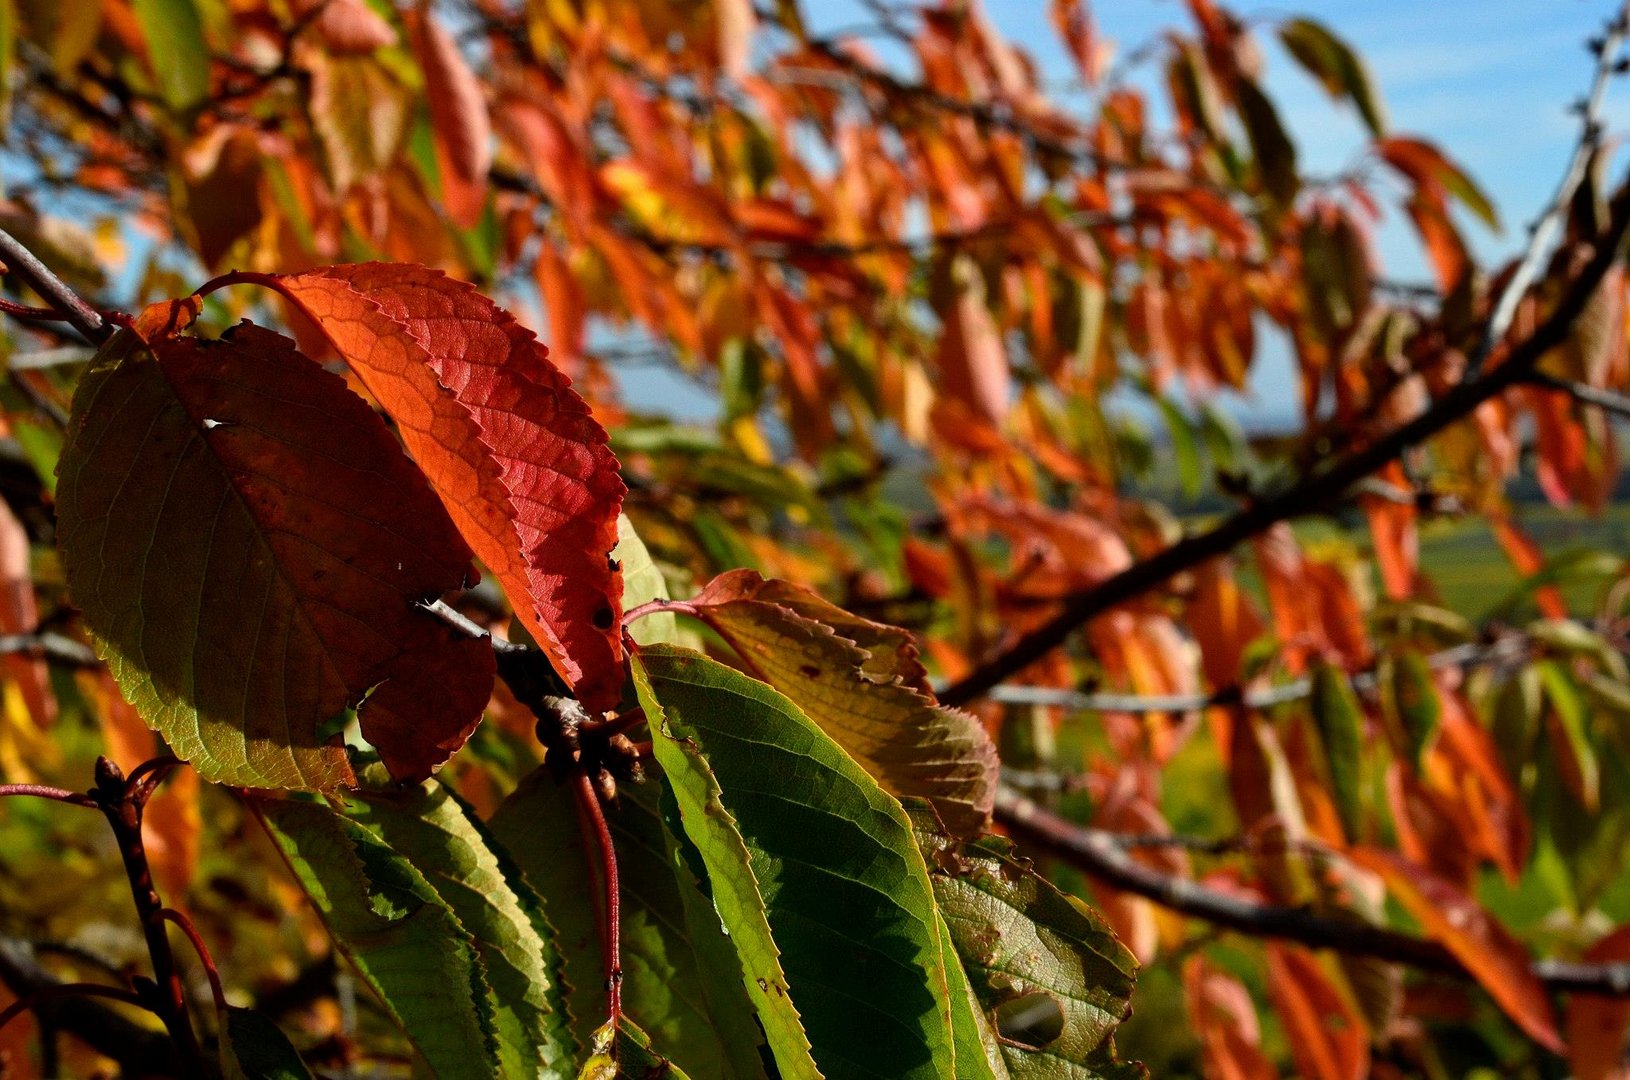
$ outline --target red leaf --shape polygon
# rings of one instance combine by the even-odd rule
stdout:
[[[1627,1080],[1630,1076],[1630,1064],[1625,1061],[1624,1042],[1627,1028],[1630,1024],[1630,999],[1580,994],[1571,996],[1565,1011],[1569,1064],[1576,1080]],[[1630,961],[1630,926],[1621,926],[1598,940],[1585,951],[1583,959],[1590,964]]]
[[[1284,1025],[1293,1057],[1300,1075],[1311,1080],[1358,1080],[1368,1074],[1369,1060],[1368,1035],[1364,1019],[1350,1001],[1337,990],[1311,954],[1299,947],[1270,943],[1267,947],[1267,992]]]
[[[1536,576],[1544,567],[1544,555],[1540,548],[1507,517],[1493,517],[1490,524],[1496,538],[1518,572],[1527,577]],[[1535,589],[1535,601],[1542,615],[1549,619],[1567,620],[1568,616],[1566,603],[1559,589],[1552,583]]]
[[[1544,987],[1532,971],[1529,951],[1472,898],[1424,867],[1382,850],[1355,848],[1348,853],[1355,862],[1381,875],[1398,901],[1423,927],[1429,936],[1443,944],[1464,965],[1517,1025],[1539,1044],[1557,1053],[1564,1052],[1552,1009]]]
[[[959,265],[952,270],[951,295],[942,297],[939,305],[944,327],[939,346],[938,363],[947,394],[963,403],[991,424],[999,426],[1007,411],[1011,393],[1011,377],[1007,355],[1000,331],[987,307],[977,268],[970,260],[959,260]]]
[[[444,204],[450,218],[461,227],[471,228],[479,221],[485,205],[492,154],[490,120],[481,83],[469,67],[452,36],[428,12],[409,18],[410,39],[423,71]]]
[[[621,574],[607,562],[625,489],[604,431],[531,333],[470,285],[415,265],[359,264],[284,276],[240,274],[232,280],[262,283],[285,295],[315,322],[399,426],[403,440],[475,553],[499,579],[520,618],[588,709],[605,710],[617,704],[622,678],[620,615]]]
[[[294,6],[299,18],[309,17],[314,10],[319,9],[312,24],[312,28],[331,52],[338,54],[364,54],[396,43],[396,33],[387,21],[374,11],[365,0],[302,0]]]
[[[1238,980],[1212,967],[1201,956],[1192,956],[1184,964],[1182,973],[1189,1021],[1201,1044],[1206,1076],[1221,1080],[1276,1080],[1278,1074],[1261,1049],[1260,1025],[1249,992]]]
[[[463,743],[478,722],[494,681],[492,650],[482,641],[457,634],[415,605],[467,584],[470,553],[383,422],[358,396],[276,334],[245,323],[219,342],[120,334],[103,351],[75,394],[72,435],[59,465],[59,536],[70,589],[126,697],[208,778],[247,786],[331,788],[354,782],[344,751],[324,736],[321,727],[349,706],[357,706],[362,730],[397,779],[423,779]],[[166,324],[151,313],[137,320],[139,331]]]
[[[721,69],[728,76],[739,79],[748,74],[752,39],[756,21],[752,0],[720,0],[714,5],[717,21],[718,43]]]

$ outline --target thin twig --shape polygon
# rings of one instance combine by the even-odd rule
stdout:
[[[144,1009],[148,1008],[147,1003],[133,991],[101,984],[84,982],[56,983],[41,987],[15,1001],[0,1012],[0,1029],[4,1028],[23,1013],[37,1008],[43,1001],[71,997],[101,997],[119,1001],[125,1004]]]
[[[220,975],[212,955],[201,935],[188,915],[175,908],[163,907],[155,915],[176,925],[189,940],[204,970],[211,989],[212,998],[218,1012],[224,1013],[228,1005]]]
[[[519,653],[529,651],[528,647],[522,644],[498,639],[485,629],[443,601],[438,600],[433,602],[417,605],[423,610],[439,619],[451,627],[472,638],[489,638],[496,653]]]
[[[1630,418],[1630,396],[1553,376],[1547,373],[1535,371],[1526,381],[1536,386],[1565,393],[1579,402],[1593,406],[1623,418]]]
[[[113,334],[113,327],[90,305],[61,280],[22,244],[0,228],[0,261],[21,279],[88,340],[99,345]]]
[[[1590,92],[1578,108],[1581,121],[1580,138],[1556,191],[1542,216],[1534,225],[1521,261],[1504,286],[1478,344],[1468,356],[1467,377],[1476,378],[1484,364],[1511,326],[1519,303],[1533,282],[1543,256],[1563,220],[1576,191],[1584,179],[1591,161],[1600,149],[1603,128],[1602,113],[1607,87],[1618,63],[1619,54],[1630,31],[1630,0],[1626,1],[1607,27],[1604,37],[1592,43],[1598,53]]]
[[[89,795],[60,788],[45,785],[25,783],[0,784],[0,797],[15,796],[38,797],[90,808],[99,808],[99,803]]]
[[[1161,872],[1131,858],[1114,834],[1072,823],[1005,785],[997,790],[995,817],[1023,844],[1048,851],[1095,879],[1177,912],[1255,937],[1293,941],[1306,946],[1379,959],[1427,971],[1472,978],[1465,966],[1441,944],[1357,920],[1321,915],[1307,909],[1264,904]],[[1551,990],[1605,996],[1630,996],[1630,963],[1600,964],[1541,961],[1532,964],[1535,975]]]
[[[0,655],[9,654],[36,655],[66,667],[77,668],[94,668],[100,666],[100,661],[93,649],[68,637],[53,633],[0,635]]]
[[[1224,705],[1240,704],[1251,709],[1264,709],[1311,697],[1312,681],[1303,677],[1277,686],[1243,692],[1236,686],[1205,693],[1182,695],[1147,695],[1085,691],[1063,688],[1001,684],[990,689],[989,699],[1003,703],[1059,706],[1081,711],[1139,713],[1186,713]],[[1515,650],[1528,648],[1526,635],[1514,635],[1491,644],[1462,644],[1428,655],[1425,659],[1429,668],[1438,669],[1505,662]],[[1375,671],[1360,671],[1350,679],[1354,690],[1366,694],[1376,692],[1379,683]]]
[[[24,321],[55,322],[68,322],[67,317],[55,309],[35,307],[0,298],[0,313],[6,314]]]
[[[947,705],[967,704],[1060,646],[1078,626],[1215,557],[1225,555],[1238,544],[1281,522],[1313,511],[1345,492],[1350,486],[1471,413],[1478,406],[1526,379],[1543,356],[1563,341],[1610,268],[1619,260],[1625,235],[1630,229],[1630,186],[1624,186],[1613,196],[1611,223],[1597,241],[1596,250],[1549,317],[1500,364],[1478,378],[1457,383],[1419,415],[1323,469],[1312,472],[1276,496],[1260,500],[1209,529],[1170,546],[1091,587],[1066,598],[1058,614],[1010,645],[939,696]]]
[[[594,838],[600,850],[605,903],[604,943],[606,984],[608,999],[608,1025],[614,1032],[619,1028],[622,1012],[621,997],[622,971],[620,953],[620,889],[618,865],[614,844],[594,783],[587,770],[579,766],[573,777],[574,792],[580,812],[592,828]]]

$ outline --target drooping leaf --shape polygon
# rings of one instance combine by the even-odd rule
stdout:
[[[263,801],[255,808],[327,927],[335,943],[439,1077],[499,1077],[494,1011],[476,946],[458,919],[414,866],[367,829],[324,806],[309,802]]]
[[[1437,686],[1426,658],[1417,651],[1409,650],[1393,658],[1390,683],[1386,688],[1386,698],[1396,713],[1416,769],[1420,771],[1426,753],[1435,742],[1442,724],[1442,707]]]
[[[625,514],[618,514],[618,542],[611,557],[619,565],[623,580],[622,606],[625,612],[653,600],[670,598],[666,581],[659,567],[654,563],[648,550]],[[629,625],[629,635],[637,643],[642,645],[665,641],[672,642],[677,632],[676,618],[672,613],[659,611],[642,617]]]
[[[169,107],[179,113],[187,112],[204,101],[210,93],[210,59],[196,0],[131,0],[147,46],[150,65]]]
[[[461,227],[472,228],[482,216],[489,184],[488,173],[492,159],[492,129],[482,85],[451,35],[427,9],[410,14],[408,25],[412,45],[423,72],[443,201],[450,218]]]
[[[997,775],[996,749],[982,725],[972,715],[937,705],[932,698],[901,677],[914,673],[900,664],[915,663],[914,657],[880,640],[887,631],[842,612],[813,593],[784,582],[769,582],[750,570],[721,574],[688,606],[733,646],[753,674],[796,701],[803,711],[892,794],[930,799],[947,827],[959,835],[977,836],[988,828]],[[869,638],[876,646],[870,649],[843,635],[851,631]]]
[[[1576,1080],[1618,1080],[1623,1074],[1623,1049],[1626,1030],[1630,1023],[1630,1000],[1579,994],[1570,996],[1565,1013],[1566,1042],[1568,1049],[1568,1063]],[[1581,958],[1590,964],[1630,961],[1630,929],[1620,926],[1593,943]]]
[[[688,650],[659,646],[646,649],[635,662],[635,686],[652,727],[654,753],[675,793],[683,827],[703,858],[714,900],[742,963],[745,981],[783,1077],[941,1077],[955,1075],[949,987],[928,876],[902,809],[786,698],[746,676]]]
[[[369,5],[368,0],[300,0],[293,6],[302,18],[313,17],[312,29],[331,52],[344,55],[366,54],[395,43],[397,35],[391,25]]]
[[[73,595],[124,693],[179,754],[213,781],[258,787],[330,789],[353,782],[343,747],[323,740],[320,726],[359,702],[362,731],[398,778],[424,778],[469,737],[490,694],[494,669],[490,647],[455,633],[415,605],[467,584],[469,551],[380,419],[337,377],[301,356],[287,339],[246,324],[218,343],[172,337],[148,346],[132,331],[115,336],[80,383],[74,399],[73,436],[59,466],[59,538]]]
[[[310,1080],[311,1073],[287,1038],[272,1020],[260,1013],[247,1008],[229,1007],[223,1012],[220,1030],[220,1048],[221,1070],[224,1080]]]
[[[965,405],[974,415],[999,427],[1007,411],[1011,392],[1011,369],[1001,333],[987,305],[983,280],[976,265],[968,258],[958,258],[942,273],[943,282],[938,283],[936,307],[944,326],[939,345],[938,362],[946,394]]]
[[[1114,1029],[1129,1015],[1136,962],[1101,919],[1079,901],[1061,892],[1016,856],[1010,842],[997,836],[964,843],[940,835],[927,815],[915,815],[918,842],[927,860],[935,898],[985,1023],[998,1034],[997,1074],[1024,1080],[1142,1077],[1143,1067],[1117,1060],[1113,1042]]]
[[[1285,131],[1273,104],[1257,84],[1249,79],[1240,79],[1236,87],[1241,117],[1251,146],[1259,184],[1280,206],[1288,206],[1294,198],[1299,187],[1295,148]]]
[[[1345,832],[1350,841],[1356,842],[1363,838],[1362,791],[1362,762],[1364,750],[1364,714],[1346,675],[1332,664],[1319,662],[1313,672],[1312,714],[1327,768],[1335,803]]]
[[[1310,19],[1298,17],[1287,20],[1279,26],[1279,36],[1286,49],[1324,88],[1332,97],[1347,97],[1357,109],[1373,136],[1385,138],[1387,124],[1383,104],[1363,58],[1325,26]]]
[[[1363,1018],[1349,998],[1341,993],[1311,954],[1300,948],[1272,942],[1267,945],[1268,994],[1286,1027],[1292,1055],[1301,1076],[1316,1080],[1360,1080],[1370,1074],[1369,1041]]]
[[[759,1041],[737,964],[710,905],[690,883],[661,822],[657,784],[623,785],[616,803],[604,809],[618,855],[621,890],[623,990],[624,1011],[652,1035],[662,1053],[691,1074],[727,1080],[756,1080],[764,1074],[756,1052]],[[581,1045],[590,1047],[607,1011],[601,922],[602,898],[597,884],[599,853],[585,848],[572,791],[544,767],[527,777],[491,818],[490,829],[502,847],[509,852],[542,901],[562,957],[576,1036]]]
[[[314,51],[302,60],[310,78],[310,91],[306,101],[312,128],[322,152],[322,159],[334,189],[343,195],[360,182],[384,172],[401,151],[409,127],[411,93],[394,72],[369,55],[332,55]]]
[[[404,442],[475,553],[505,587],[518,616],[586,707],[595,710],[614,708],[621,684],[620,575],[608,559],[618,540],[616,520],[625,489],[603,430],[533,335],[471,286],[424,267],[362,263],[282,276],[242,274],[235,279],[274,287],[313,320],[397,423]]]
[[[7,503],[0,501],[0,633],[22,635],[35,633],[40,621],[31,566],[30,540],[26,530]],[[13,652],[3,657],[4,670],[21,694],[35,723],[42,727],[50,727],[57,719],[58,705],[52,690],[46,660]]]
[[[1594,813],[1600,808],[1601,772],[1597,749],[1589,731],[1585,702],[1578,685],[1569,675],[1566,669],[1555,660],[1542,660],[1535,664],[1562,738],[1554,748],[1564,768],[1564,774],[1580,804],[1588,812]]]
[[[493,996],[501,1071],[508,1075],[568,1075],[579,1053],[560,976],[562,963],[555,934],[544,916],[542,903],[470,810],[451,790],[435,779],[407,789],[389,790],[382,769],[362,774],[363,786],[346,815],[369,829],[417,869],[472,936]]]
[[[1440,191],[1453,196],[1491,229],[1499,231],[1500,225],[1498,214],[1489,198],[1467,174],[1437,147],[1423,139],[1395,136],[1378,142],[1376,149],[1381,158],[1427,192]]]
[[[1425,868],[1387,852],[1371,849],[1353,849],[1349,854],[1356,862],[1384,878],[1391,893],[1431,936],[1450,950],[1507,1013],[1534,1041],[1556,1052],[1562,1052],[1554,1016],[1546,991],[1532,970],[1528,950],[1473,899]]]

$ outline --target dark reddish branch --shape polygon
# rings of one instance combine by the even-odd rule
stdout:
[[[0,262],[38,294],[59,315],[94,344],[100,344],[113,334],[113,327],[89,304],[62,281],[25,247],[7,232],[0,230]]]
[[[35,307],[0,298],[0,312],[25,321],[50,322],[68,322],[67,317],[55,309]]]
[[[157,894],[142,835],[142,819],[147,799],[160,779],[174,766],[174,759],[157,759],[139,766],[128,780],[114,762],[105,757],[97,759],[94,798],[112,827],[126,869],[138,918],[147,944],[153,970],[153,986],[144,1003],[161,1018],[176,1048],[177,1063],[184,1076],[207,1076],[202,1050],[192,1024],[184,986],[168,937],[164,905]]]
[[[177,926],[188,939],[192,946],[198,959],[204,970],[210,987],[213,1001],[218,1013],[224,1013],[228,1006],[218,968],[207,945],[189,916],[177,909],[165,907],[157,913],[157,917],[170,922]]]
[[[590,827],[599,850],[601,876],[605,894],[603,937],[608,1005],[608,1022],[614,1037],[621,1020],[621,985],[623,976],[620,955],[620,889],[617,859],[613,842],[595,783],[585,768],[578,767],[572,781],[580,814]]]
[[[1323,469],[1309,474],[1280,494],[1255,503],[1208,530],[1174,544],[1088,589],[1068,596],[1058,614],[993,657],[939,695],[944,704],[963,706],[1058,648],[1079,626],[1207,561],[1227,554],[1237,545],[1281,522],[1315,511],[1341,495],[1347,489],[1515,385],[1528,382],[1541,357],[1562,342],[1611,267],[1618,261],[1630,220],[1630,188],[1621,188],[1612,200],[1610,225],[1597,240],[1592,258],[1572,282],[1552,314],[1500,364],[1474,380],[1455,385],[1420,415]]]
[[[0,1012],[0,1029],[4,1028],[24,1012],[36,1010],[49,1001],[72,997],[99,997],[111,999],[139,1008],[147,1008],[147,1003],[133,991],[95,983],[76,982],[72,983],[54,983],[43,986],[19,998]]]
[[[100,804],[92,797],[81,793],[39,784],[14,783],[0,785],[0,797],[20,796],[44,798],[84,807],[99,808]]]
[[[1454,955],[1438,943],[1358,921],[1333,918],[1304,909],[1263,904],[1158,871],[1131,858],[1117,835],[1074,823],[1005,786],[997,794],[995,816],[1022,846],[1054,855],[1094,879],[1183,914],[1253,937],[1286,940],[1307,946],[1393,962],[1421,970],[1470,979],[1472,975]],[[1551,990],[1614,997],[1630,996],[1630,964],[1593,964],[1541,960],[1533,965],[1534,974]]]

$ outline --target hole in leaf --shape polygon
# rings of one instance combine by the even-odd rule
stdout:
[[[595,611],[592,617],[592,623],[595,628],[602,631],[610,630],[614,621],[614,615],[611,608],[607,606],[603,606]]]
[[[1002,1002],[995,1007],[993,1017],[998,1034],[1004,1040],[1041,1050],[1058,1039],[1063,1032],[1065,1017],[1062,1008],[1056,999],[1046,993],[1032,992]]]

